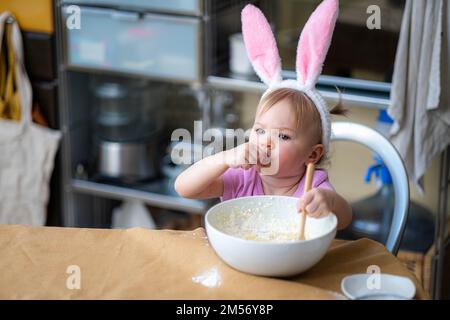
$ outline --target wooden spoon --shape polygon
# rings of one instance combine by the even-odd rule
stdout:
[[[310,163],[307,165],[305,182],[304,189],[304,194],[310,190],[312,186],[313,177],[314,173],[315,167],[314,163]],[[306,217],[307,213],[306,210],[302,210],[300,214],[300,232],[299,239],[301,240],[305,240],[305,229]]]

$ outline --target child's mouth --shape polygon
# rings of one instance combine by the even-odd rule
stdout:
[[[271,153],[269,149],[267,152],[263,153],[260,154],[259,159],[259,166],[262,167],[269,167],[271,163]]]

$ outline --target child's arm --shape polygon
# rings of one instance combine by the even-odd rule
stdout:
[[[323,188],[314,188],[309,191],[301,198],[300,197],[298,205],[299,211],[304,208],[305,208],[309,216],[317,218],[327,215],[332,212],[336,215],[338,222],[337,229],[340,230],[344,229],[352,222],[352,209],[345,199],[336,192],[335,191]]]
[[[251,168],[256,161],[257,152],[255,148],[248,143],[244,143],[235,148],[212,155],[197,162],[180,174],[175,181],[175,189],[177,193],[186,198],[199,199],[205,199],[223,196],[223,182],[221,176],[228,168],[236,168],[240,167],[246,169]]]
[[[177,178],[174,186],[177,193],[183,197],[194,199],[205,199],[222,196],[223,192],[223,183],[221,176],[229,167],[223,160],[223,153],[221,152],[203,159],[195,163],[190,167],[181,173]]]

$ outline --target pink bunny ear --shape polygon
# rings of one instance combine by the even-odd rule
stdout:
[[[299,39],[296,62],[297,77],[300,84],[310,87],[314,87],[322,70],[323,63],[330,45],[333,32],[338,14],[339,8],[338,0],[324,0],[316,9],[312,14],[304,27]]]
[[[264,83],[268,85],[281,81],[281,63],[275,39],[269,24],[261,11],[256,7],[250,4],[248,4],[242,11],[241,15],[242,23],[242,30],[244,41],[249,59],[252,64],[255,71]]]

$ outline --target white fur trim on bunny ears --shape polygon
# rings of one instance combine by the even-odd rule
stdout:
[[[312,101],[320,114],[323,134],[322,141],[326,152],[328,151],[331,129],[330,115],[325,101],[315,88],[316,83],[321,72],[326,55],[329,48],[339,9],[339,0],[324,0],[311,15],[304,27],[298,41],[296,64],[297,80],[282,80],[281,73],[281,63],[275,39],[269,24],[261,11],[256,7],[250,4],[243,9],[241,15],[243,37],[249,59],[255,71],[260,78],[269,87],[262,97],[272,90],[280,88],[291,88],[305,93]]]

